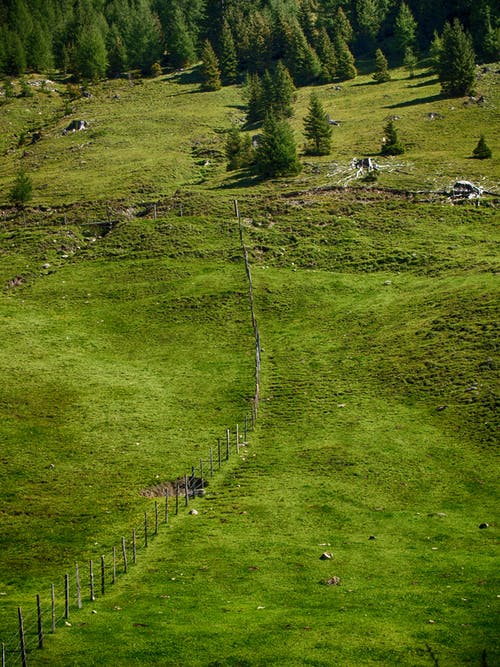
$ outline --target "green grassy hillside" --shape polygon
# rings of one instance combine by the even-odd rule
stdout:
[[[222,129],[243,113],[238,88],[202,95],[190,73],[150,80],[134,86],[120,80],[96,87],[92,98],[75,101],[75,114],[91,122],[85,134],[61,136],[63,95],[43,92],[30,102],[19,98],[2,108],[4,152],[0,164],[3,203],[18,165],[24,165],[35,181],[34,202],[23,215],[5,206],[0,228],[0,260],[2,344],[0,351],[0,515],[0,638],[7,646],[7,664],[17,664],[17,605],[26,610],[31,664],[61,665],[438,665],[495,664],[500,658],[496,629],[498,582],[495,560],[498,524],[497,410],[498,216],[495,202],[456,204],[428,195],[408,196],[407,191],[447,188],[459,176],[498,191],[498,157],[482,162],[469,159],[480,125],[497,157],[495,74],[484,76],[485,106],[437,98],[437,85],[429,76],[372,86],[368,77],[319,93],[339,120],[333,156],[307,160],[304,172],[295,179],[263,183],[246,174],[225,172]],[[206,496],[191,502],[198,516],[182,508],[139,555],[135,565],[101,596],[90,603],[86,580],[83,610],[75,609],[74,563],[107,556],[154,505],[140,491],[188,472],[226,432],[250,414],[254,385],[254,344],[242,251],[231,199],[239,199],[262,345],[261,399],[256,426],[244,448],[210,482]],[[395,169],[383,169],[371,188],[352,180],[351,157],[376,152],[387,113],[400,114],[398,129],[409,147]],[[35,593],[41,593],[46,628],[50,626],[50,584],[56,582],[58,631],[36,650]],[[30,147],[15,147],[29,103],[45,122],[42,140]],[[64,573],[71,572],[71,614],[65,625],[61,599]],[[309,90],[300,90],[294,124],[298,139]],[[425,116],[432,107],[445,117],[433,122]]]

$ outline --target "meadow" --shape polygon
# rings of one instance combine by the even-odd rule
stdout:
[[[408,197],[408,192],[440,190],[462,177],[498,191],[497,82],[493,71],[480,79],[485,106],[441,99],[437,82],[423,72],[411,81],[399,70],[391,82],[377,87],[367,76],[320,93],[332,116],[341,120],[331,157],[305,159],[305,172],[293,179],[261,183],[248,173],[227,173],[222,156],[224,127],[245,115],[238,87],[201,94],[192,71],[134,83],[117,80],[92,88],[92,97],[74,101],[74,115],[90,120],[87,132],[62,137],[64,92],[39,92],[34,100],[17,99],[2,108],[4,153],[0,160],[3,206],[0,226],[1,408],[0,642],[16,635],[16,607],[30,608],[41,591],[47,615],[51,581],[61,590],[63,573],[110,550],[153,505],[140,491],[186,472],[223,434],[250,413],[254,386],[254,344],[245,271],[232,198],[238,198],[252,271],[254,297],[262,344],[261,402],[247,445],[210,482],[205,497],[191,501],[197,516],[184,509],[142,550],[136,565],[103,595],[75,610],[73,589],[70,622],[47,636],[44,650],[29,650],[29,664],[48,665],[433,665],[495,664],[499,661],[497,548],[498,504],[497,429],[498,215],[495,200],[453,206],[445,197]],[[408,150],[400,159],[388,161],[372,188],[355,181],[348,164],[354,155],[377,155],[384,119],[394,112]],[[34,199],[23,215],[8,206],[7,191],[20,164],[34,177]],[[29,107],[46,120],[40,143],[16,147]],[[495,158],[483,162],[469,158],[480,132],[485,132]],[[298,139],[310,91],[301,89],[293,122]],[[7,664],[19,664],[18,654],[7,653]],[[430,111],[442,113],[442,120],[428,120]]]

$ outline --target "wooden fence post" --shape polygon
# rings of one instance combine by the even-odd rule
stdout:
[[[165,523],[168,524],[169,518],[169,492],[168,487],[165,492]]]
[[[249,416],[245,415],[245,419],[244,434],[244,442],[247,443],[248,422],[248,417]]]
[[[236,424],[236,443],[237,453],[239,453],[239,426],[240,425]]]
[[[135,566],[137,559],[137,546],[136,535],[136,531],[134,528],[132,534],[133,554],[133,562]]]
[[[5,647],[5,643],[2,642],[1,659],[1,663],[2,667],[6,667],[6,662]]]
[[[147,515],[147,511],[145,511],[144,514],[144,546],[147,547],[148,547],[148,526]]]
[[[184,476],[185,490],[185,506],[187,507],[189,504],[189,487],[188,476],[186,475]]]
[[[20,633],[20,645],[21,655],[22,667],[26,667],[27,665],[26,649],[25,640],[23,620],[22,611],[21,607],[18,607],[19,635]]]
[[[89,563],[90,586],[90,599],[91,601],[95,601],[94,579],[93,560],[90,560]]]
[[[214,475],[214,470],[213,453],[213,449],[214,448],[210,447],[210,473],[211,479]]]
[[[155,499],[155,535],[158,535],[159,523],[158,504],[158,503]]]
[[[76,583],[77,599],[77,603],[78,609],[82,609],[81,588],[79,570],[79,568],[78,563],[75,563],[75,575]]]
[[[201,488],[202,493],[204,489],[203,470],[203,461],[204,460],[200,459],[200,472]]]
[[[112,555],[113,560],[112,573],[112,584],[115,584],[116,580],[116,546],[113,546]]]
[[[55,597],[55,586],[52,582],[51,587],[51,632],[55,634],[56,626],[56,620]]]
[[[65,612],[64,617],[65,615],[65,620],[69,620],[69,575],[65,573]]]
[[[180,481],[176,480],[176,502],[175,513],[177,516],[179,509],[179,482]]]
[[[40,596],[41,595],[37,594],[37,619],[38,641],[38,648],[43,649],[43,634],[42,613]]]
[[[229,429],[226,429],[226,460],[229,460],[230,452],[230,433]]]
[[[101,555],[101,593],[104,597],[105,593],[105,559],[104,555]]]
[[[122,549],[123,561],[124,573],[127,573],[128,567],[127,555],[126,550],[126,546],[125,537],[122,537],[121,544],[122,542]]]

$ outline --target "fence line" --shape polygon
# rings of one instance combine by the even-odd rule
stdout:
[[[41,594],[36,594],[36,612],[32,615],[23,614],[22,608],[18,606],[18,631],[5,641],[1,641],[1,667],[7,667],[20,664],[27,667],[29,654],[44,647],[44,628],[50,627],[51,633],[55,633],[58,626],[69,625],[70,613],[73,609],[72,598],[77,610],[83,609],[84,601],[82,597],[82,572],[76,562],[73,582],[69,573],[64,574],[63,593],[63,601],[59,602],[56,595],[56,586],[52,582],[50,592],[50,602],[44,610]],[[179,497],[183,494],[187,509],[190,499],[200,495],[204,495],[206,483],[204,476],[204,463],[210,471],[210,477],[214,477],[214,448],[210,447],[208,459],[199,458],[199,469],[200,477],[196,479],[196,467],[192,466],[190,475],[185,475],[171,483],[175,497],[175,514],[179,515]],[[251,426],[254,427],[257,415],[259,399],[260,369],[260,338],[255,313],[253,297],[253,288],[247,250],[244,243],[242,226],[237,201],[233,200],[237,216],[241,244],[243,251],[246,274],[249,285],[249,296],[256,351],[255,361],[255,391],[252,402]],[[109,590],[107,583],[113,586],[118,578],[117,557],[117,547],[113,545],[111,556],[112,567],[106,569],[106,554],[100,554],[100,597],[104,597]],[[217,463],[219,472],[224,461],[229,461],[233,452],[240,453],[240,431],[237,423],[235,431],[235,447],[231,447],[231,430],[226,428],[225,437],[225,451],[223,456],[221,442],[222,438],[217,438]],[[148,530],[148,511],[144,511],[143,536],[143,549],[147,548],[150,539],[157,535],[160,529],[158,501],[155,499],[154,512],[155,529],[151,536]],[[97,595],[94,578],[94,562],[91,558],[88,562],[88,594],[86,602],[94,602]],[[129,570],[126,539],[122,536],[121,541],[122,564],[121,573],[126,575]],[[137,530],[133,527],[131,542],[134,566],[137,561]],[[169,523],[169,488],[164,490],[165,500],[165,525]],[[248,443],[248,417],[245,415],[244,436],[244,445]]]
[[[238,222],[240,241],[243,253],[245,267],[249,288],[249,296],[252,324],[255,340],[255,391],[253,401],[252,422],[253,427],[257,418],[260,396],[260,379],[261,357],[261,344],[259,331],[255,311],[253,291],[253,285],[247,249],[244,242],[243,231],[238,203],[236,199],[234,201],[234,209]]]

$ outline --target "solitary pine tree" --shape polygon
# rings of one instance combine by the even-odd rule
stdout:
[[[404,147],[400,142],[398,138],[396,129],[392,120],[387,123],[384,129],[384,138],[381,150],[382,155],[399,155],[404,153]]]
[[[207,40],[205,40],[202,53],[202,73],[203,81],[202,86],[205,91],[215,91],[221,89],[221,75],[219,67],[219,63],[211,43]]]
[[[485,141],[484,135],[481,135],[477,145],[473,151],[473,157],[479,159],[487,159],[492,157],[492,150],[488,146]]]
[[[10,201],[17,206],[22,207],[29,201],[31,200],[33,187],[31,178],[22,170],[17,173],[15,181],[9,196]]]
[[[282,118],[276,118],[269,114],[266,119],[263,128],[261,140],[256,152],[256,165],[258,173],[265,178],[298,174],[301,170],[301,165],[298,159],[295,141],[292,130],[286,120]]]
[[[391,76],[388,67],[388,63],[387,59],[384,54],[380,48],[377,48],[375,56],[375,71],[372,78],[378,83],[388,82],[391,78]]]
[[[465,33],[459,21],[455,19],[452,26],[446,22],[442,36],[442,47],[439,65],[439,78],[443,94],[452,97],[456,97],[472,93],[475,80],[475,54],[473,49],[471,37]]]
[[[305,135],[308,141],[307,153],[317,155],[326,155],[330,153],[331,149],[332,128],[329,123],[327,115],[321,103],[317,94],[313,92],[310,96],[310,101],[308,109],[308,113],[304,120]]]

